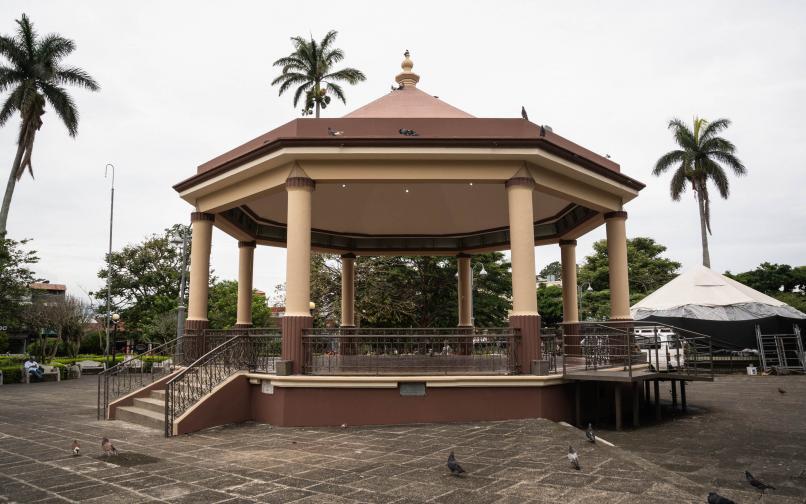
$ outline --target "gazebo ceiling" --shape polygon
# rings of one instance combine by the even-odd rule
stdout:
[[[535,238],[537,242],[577,236],[602,223],[601,212],[620,209],[623,203],[635,197],[643,184],[620,173],[619,165],[527,120],[476,118],[416,88],[419,78],[407,53],[397,80],[399,88],[341,118],[297,119],[281,126],[199,166],[196,175],[173,186],[183,198],[199,210],[220,215],[215,224],[236,237],[281,245],[285,240],[286,204],[285,179],[297,171],[317,182],[312,204],[312,246],[319,249],[361,252],[442,252],[506,248],[509,242],[507,197],[503,182],[516,174],[534,178],[537,188],[534,198]]]

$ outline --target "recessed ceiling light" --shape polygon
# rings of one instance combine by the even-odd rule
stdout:
[[[342,189],[343,188],[345,188],[348,186],[345,184],[341,184]]]
[[[471,182],[470,181],[469,186],[473,186],[473,182]]]

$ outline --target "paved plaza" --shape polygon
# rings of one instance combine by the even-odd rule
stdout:
[[[167,439],[159,432],[115,421],[100,422],[95,419],[96,382],[91,376],[76,381],[0,386],[0,502],[138,502],[399,503],[625,503],[702,503],[713,488],[741,503],[759,500],[740,479],[745,468],[778,487],[763,502],[802,503],[806,494],[806,478],[797,476],[806,467],[804,405],[806,382],[802,377],[730,377],[689,385],[690,413],[633,431],[600,433],[618,447],[588,444],[579,430],[543,420],[385,427],[308,428],[278,428],[252,423]],[[466,478],[451,477],[444,463],[451,448],[468,473]],[[101,455],[100,437],[109,436],[122,453],[108,460]],[[583,470],[574,472],[565,457],[570,443],[578,449]],[[73,458],[68,448],[73,438],[80,440],[83,454]]]

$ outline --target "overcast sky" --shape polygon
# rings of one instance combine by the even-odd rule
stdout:
[[[72,140],[54,113],[47,113],[33,152],[36,181],[26,175],[14,194],[9,223],[10,238],[31,238],[42,259],[36,271],[53,282],[66,283],[71,294],[101,287],[97,275],[107,248],[110,180],[104,178],[104,165],[112,162],[117,168],[114,247],[136,242],[177,222],[187,223],[191,209],[170,186],[194,173],[197,165],[298,116],[289,96],[279,97],[269,83],[277,72],[270,63],[291,51],[290,36],[313,34],[318,40],[331,28],[340,31],[336,44],[346,52],[345,64],[364,70],[368,81],[347,89],[348,105],[330,105],[324,116],[340,116],[388,92],[405,50],[410,49],[422,89],[478,117],[518,117],[523,104],[534,123],[551,125],[556,133],[621,163],[622,171],[648,185],[628,207],[628,235],[651,237],[668,247],[667,255],[691,268],[701,261],[697,204],[689,192],[676,204],[668,196],[669,176],[654,178],[650,172],[658,157],[675,146],[665,126],[670,118],[729,117],[734,123],[724,135],[735,143],[749,176],[731,179],[731,198],[712,202],[711,264],[718,271],[744,271],[766,261],[803,265],[806,261],[806,201],[804,197],[806,129],[806,5],[802,2],[535,2],[315,2],[83,1],[3,0],[0,4],[0,33],[11,34],[21,13],[28,13],[40,34],[57,32],[76,41],[78,48],[65,62],[86,69],[102,86],[101,92],[71,91],[81,113],[78,138]],[[256,253],[255,287],[270,291],[285,278],[285,250],[260,247]],[[216,230],[211,263],[220,279],[237,276],[236,240]],[[13,159],[18,122],[15,118],[0,130],[0,179],[4,184]],[[578,259],[590,252],[592,242],[605,237],[603,226],[580,240]],[[538,268],[559,258],[558,246],[537,248]]]

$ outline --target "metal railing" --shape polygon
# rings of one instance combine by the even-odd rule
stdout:
[[[637,365],[654,373],[713,377],[714,356],[710,336],[670,325],[635,321],[609,321],[605,322],[584,322],[563,325],[563,374],[580,370],[622,369],[631,378]]]
[[[223,341],[183,369],[165,383],[165,436],[170,437],[173,433],[173,425],[174,421],[213,389],[235,373],[243,370],[253,372],[274,373],[276,361],[280,359],[281,345],[281,335],[274,329],[237,329],[229,331],[210,332],[214,335],[224,336]]]
[[[349,328],[321,329],[306,329],[303,335],[303,373],[309,375],[379,375],[420,374],[462,374],[497,375],[516,374],[520,372],[518,356],[520,344],[520,331],[515,328],[462,328],[452,329],[430,328]]]
[[[125,359],[111,367],[104,370],[98,374],[97,420],[108,419],[108,407],[110,402],[147,385],[171,373],[182,361],[182,355],[178,351],[180,338],[177,338],[144,352]]]
[[[554,328],[542,328],[540,337],[541,343],[541,359],[548,362],[548,373],[553,374],[558,372],[558,361],[562,361],[564,351],[562,333],[560,329]]]

